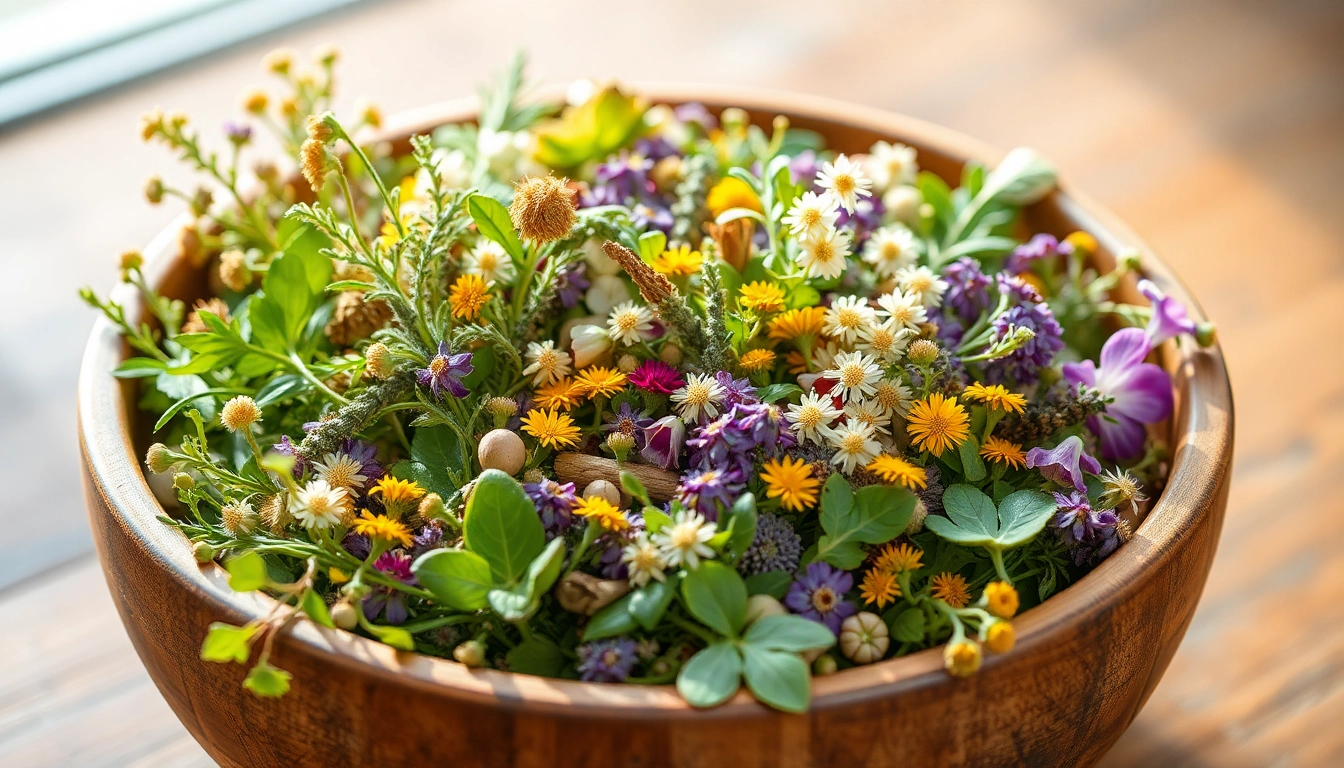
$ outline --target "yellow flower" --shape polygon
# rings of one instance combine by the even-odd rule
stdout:
[[[537,404],[546,409],[557,410],[567,409],[578,404],[584,393],[582,385],[570,377],[563,377],[534,391],[534,396]]]
[[[776,284],[763,281],[755,281],[742,286],[739,290],[740,304],[745,307],[763,313],[777,312],[783,308],[785,296],[782,289]]]
[[[776,358],[776,353],[767,349],[755,349],[747,352],[741,356],[739,363],[743,370],[750,372],[756,372],[768,369],[774,365]]]
[[[922,566],[922,550],[905,543],[898,544],[888,544],[880,553],[873,566],[876,569],[896,574],[916,570]]]
[[[781,459],[771,459],[763,465],[760,477],[766,486],[767,498],[779,498],[783,507],[789,511],[799,512],[812,508],[817,502],[820,482],[812,473],[810,465],[800,459],[785,456]]]
[[[573,511],[578,515],[595,522],[607,531],[620,531],[625,530],[630,526],[625,514],[604,497],[596,495],[579,499],[577,504]]]
[[[788,373],[796,375],[809,372],[809,367],[805,358],[802,353],[796,350],[790,350],[785,357]]]
[[[981,666],[982,658],[982,653],[978,644],[971,640],[963,640],[948,644],[945,648],[944,655],[945,668],[951,675],[959,677],[968,677],[976,673]]]
[[[1002,385],[985,386],[979,383],[975,383],[965,388],[963,395],[970,400],[983,402],[990,408],[1007,412],[1023,413],[1025,409],[1026,399],[1023,395],[1010,392]]]
[[[386,475],[369,491],[369,496],[381,495],[389,516],[395,518],[400,518],[409,508],[413,504],[419,500],[427,492],[418,483]]]
[[[1099,245],[1095,237],[1084,231],[1075,231],[1067,236],[1064,242],[1071,244],[1076,251],[1081,251],[1089,255],[1094,254],[1099,250]]]
[[[910,490],[922,489],[927,487],[926,473],[925,469],[911,463],[900,457],[883,453],[876,457],[867,465],[866,469],[881,478],[885,483],[892,484],[898,483]]]
[[[990,625],[986,631],[986,644],[993,653],[1002,654],[1010,652],[1015,644],[1015,631],[1013,625],[1007,621],[996,621]]]
[[[479,275],[471,274],[465,274],[458,277],[450,289],[449,302],[452,309],[452,315],[457,318],[473,320],[478,316],[481,310],[490,299],[486,283]]]
[[[725,211],[735,208],[745,208],[761,213],[763,209],[759,198],[747,183],[733,176],[725,176],[710,189],[707,196],[707,205],[712,216],[716,218]]]
[[[621,391],[625,386],[627,379],[626,375],[617,370],[599,366],[593,366],[582,371],[576,379],[575,384],[585,396],[591,399],[600,396],[609,397]]]
[[[545,411],[533,409],[522,420],[523,430],[538,440],[541,445],[553,448],[570,447],[577,445],[579,441],[580,430],[569,416],[553,410]]]
[[[653,259],[650,265],[657,273],[672,277],[685,277],[699,272],[703,264],[703,256],[700,252],[691,250],[689,246],[683,245],[678,248],[665,250],[658,256]]]
[[[1021,468],[1025,466],[1025,455],[1021,445],[999,438],[990,436],[979,451],[979,456],[1016,468]]]
[[[944,572],[933,577],[931,594],[934,598],[939,599],[956,609],[964,608],[970,601],[970,594],[966,579],[959,574]]]
[[[1011,619],[1017,611],[1019,606],[1019,599],[1018,594],[1012,585],[1003,581],[994,581],[985,586],[984,595],[988,611],[997,617],[1003,619]]]
[[[913,404],[907,417],[907,431],[917,447],[930,452],[939,457],[950,448],[955,448],[967,439],[969,433],[967,412],[954,398],[948,398],[940,393],[933,393],[925,400],[920,400]]]
[[[387,517],[375,516],[368,510],[364,510],[361,516],[353,522],[352,529],[355,533],[390,543],[398,542],[404,547],[410,547],[413,542],[411,534],[405,525],[398,521]]]
[[[876,605],[879,610],[887,604],[894,602],[896,597],[900,595],[900,588],[894,573],[876,568],[868,569],[860,586],[861,596],[868,605]]]
[[[799,309],[789,310],[768,322],[768,335],[771,340],[793,341],[805,338],[814,338],[820,333],[824,326],[826,309],[822,307],[809,307]]]

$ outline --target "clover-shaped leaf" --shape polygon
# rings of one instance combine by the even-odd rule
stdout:
[[[967,485],[953,485],[945,491],[942,502],[948,517],[929,516],[925,525],[946,540],[969,546],[977,546],[997,552],[1026,544],[1040,532],[1056,509],[1053,499],[1047,494],[1038,491],[1026,490],[1009,494],[996,509],[993,500],[977,489]]]

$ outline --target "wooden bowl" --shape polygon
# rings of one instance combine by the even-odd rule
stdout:
[[[1074,765],[1094,762],[1115,742],[1153,691],[1189,624],[1211,565],[1225,510],[1233,442],[1233,408],[1228,378],[1220,350],[1167,345],[1162,360],[1175,379],[1176,409],[1169,425],[1173,468],[1165,491],[1131,540],[1086,577],[1017,619],[1018,644],[1010,655],[989,657],[978,675],[966,680],[948,677],[938,648],[815,679],[811,710],[805,715],[781,715],[741,693],[724,706],[706,711],[689,708],[672,688],[595,684],[468,668],[447,660],[399,652],[356,635],[300,622],[276,642],[273,662],[294,674],[292,691],[280,699],[257,699],[241,688],[245,667],[203,662],[197,653],[210,621],[240,624],[265,613],[274,602],[262,595],[232,593],[219,566],[199,567],[184,536],[155,519],[162,512],[143,476],[133,386],[108,374],[128,352],[112,326],[100,319],[90,336],[79,385],[80,440],[90,518],[106,578],[128,633],[154,681],[192,735],[223,765],[365,766],[433,764],[463,766],[682,766]],[[777,113],[824,135],[835,150],[863,153],[876,140],[898,140],[918,148],[921,166],[954,181],[967,158],[996,162],[1000,153],[955,133],[901,116],[816,98],[717,88],[648,87],[640,89],[658,102],[744,107],[763,126]],[[1074,193],[1060,191],[1025,212],[1031,229],[1061,236],[1079,228],[1095,235],[1101,245],[1097,266],[1107,267],[1124,246],[1141,249],[1149,278],[1203,319],[1198,305],[1165,264],[1110,214]],[[151,276],[169,295],[190,298],[204,294],[204,275],[177,259],[172,228],[146,249]],[[474,101],[433,107],[400,117],[385,135],[404,151],[410,133],[474,117]],[[139,304],[123,287],[122,302]]]

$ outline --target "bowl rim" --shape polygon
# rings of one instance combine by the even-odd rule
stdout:
[[[1009,663],[1024,650],[1042,646],[1140,590],[1182,543],[1198,514],[1214,507],[1231,460],[1233,419],[1230,385],[1219,346],[1203,349],[1188,343],[1162,350],[1164,365],[1173,372],[1178,403],[1171,425],[1171,469],[1166,487],[1131,540],[1081,579],[1014,620],[1018,644],[1013,653],[985,658],[985,670]],[[573,717],[610,717],[620,719],[750,718],[776,715],[743,690],[725,704],[709,710],[694,709],[680,698],[673,685],[647,686],[580,682],[487,669],[473,670],[447,659],[395,650],[373,639],[297,621],[277,641],[277,654],[300,653],[398,685],[414,686],[457,701]],[[89,493],[98,494],[115,520],[184,589],[198,594],[221,618],[241,622],[263,615],[275,601],[258,593],[234,593],[227,585],[227,574],[216,563],[199,567],[184,536],[156,519],[164,513],[142,472],[125,399],[118,380],[108,374],[124,358],[125,345],[112,324],[100,316],[92,329],[81,366],[78,388],[78,428]],[[629,90],[664,105],[695,101],[717,108],[728,106],[863,129],[939,152],[950,159],[996,162],[1004,152],[954,131],[892,112],[821,97],[746,87],[631,82]],[[812,680],[812,713],[954,682],[944,671],[940,646]],[[1145,276],[1186,305],[1195,321],[1207,316],[1167,264],[1113,214],[1062,184],[1049,199],[1064,215],[1095,236],[1106,254],[1134,247],[1143,255]],[[479,101],[468,98],[416,108],[390,117],[378,135],[391,139],[474,118]],[[145,249],[147,278],[156,285],[175,263],[175,232],[190,217],[184,213],[157,235]],[[114,297],[129,307],[139,307],[138,293],[125,283],[114,290]],[[1193,443],[1212,434],[1218,451],[1210,456]]]

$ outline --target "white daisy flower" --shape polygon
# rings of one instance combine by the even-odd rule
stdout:
[[[895,416],[904,416],[908,411],[914,400],[914,394],[912,389],[898,381],[884,380],[877,384],[872,400],[882,409],[888,417]]]
[[[344,487],[333,487],[324,480],[315,478],[294,494],[294,506],[290,511],[295,519],[307,529],[327,529],[339,524],[350,510],[351,501],[348,490]]]
[[[528,364],[522,371],[523,376],[533,376],[533,386],[544,386],[568,375],[572,370],[571,365],[572,359],[569,353],[556,349],[554,340],[548,340],[541,342],[530,342],[524,354]]]
[[[630,583],[637,588],[647,584],[651,578],[661,582],[665,581],[665,570],[668,566],[668,562],[655,543],[651,542],[646,532],[640,531],[632,543],[625,546],[622,555],[622,561],[627,567]]]
[[[927,312],[918,295],[899,291],[894,292],[880,296],[877,301],[879,307],[878,314],[883,315],[890,321],[901,327],[917,331],[921,325],[928,322]]]
[[[631,301],[627,301],[613,308],[609,316],[607,324],[610,338],[618,344],[632,345],[651,338],[653,314],[648,308]]]
[[[464,270],[469,273],[478,275],[488,282],[504,285],[512,283],[515,276],[515,268],[512,260],[500,245],[489,239],[482,238],[478,243],[463,259]]]
[[[899,359],[906,349],[915,332],[898,324],[890,319],[883,323],[871,323],[863,327],[860,332],[860,339],[856,348],[870,353],[880,361],[890,363]]]
[[[829,340],[824,343],[815,345],[811,352],[811,369],[815,371],[833,367],[835,357],[846,350],[833,340]]]
[[[839,277],[845,270],[847,257],[851,254],[851,233],[830,229],[820,235],[804,241],[796,259],[798,264],[806,270],[807,276],[831,279]]]
[[[865,244],[862,258],[874,267],[875,272],[880,276],[887,277],[895,275],[898,270],[914,265],[918,256],[918,247],[915,235],[909,228],[901,224],[894,224],[876,230]]]
[[[830,424],[842,415],[841,411],[835,407],[832,397],[828,394],[809,393],[802,396],[799,403],[789,405],[788,416],[791,427],[801,444],[809,441],[820,444],[822,440],[822,430],[828,428]]]
[[[845,154],[839,154],[833,162],[823,162],[817,180],[818,185],[832,194],[837,198],[841,207],[848,213],[854,213],[858,198],[871,196],[872,181],[865,175],[861,165],[851,160]]]
[[[580,368],[585,368],[591,365],[604,355],[612,346],[606,327],[595,325],[581,325],[571,329],[571,346],[574,364]]]
[[[824,429],[824,435],[836,452],[830,462],[839,465],[844,474],[852,474],[856,466],[867,465],[882,449],[875,437],[874,428],[870,425],[850,421],[836,429]]]
[[[857,351],[838,354],[831,367],[821,374],[828,379],[836,379],[838,383],[832,392],[848,401],[872,396],[876,390],[875,384],[882,379],[882,371],[872,356]]]
[[[803,241],[819,237],[829,230],[833,230],[838,219],[839,201],[836,197],[828,193],[819,194],[809,191],[802,194],[796,201],[782,221],[796,239]]]
[[[890,435],[891,417],[877,401],[872,399],[860,399],[847,404],[843,411],[847,421],[872,426],[875,432],[885,435]]]
[[[363,463],[356,461],[344,452],[326,453],[321,459],[313,462],[313,468],[316,476],[334,488],[363,488],[368,478],[363,472]]]
[[[719,415],[719,407],[722,403],[725,389],[712,375],[688,374],[686,385],[674,391],[669,398],[675,404],[683,421],[688,424],[698,421],[702,413],[711,420]]]
[[[869,305],[866,298],[855,296],[842,296],[836,298],[825,312],[823,333],[846,345],[852,345],[863,330],[875,323],[876,313]]]
[[[716,524],[708,522],[700,513],[683,509],[677,512],[672,523],[663,527],[652,539],[670,567],[682,566],[689,570],[695,570],[699,565],[701,559],[709,559],[715,557],[715,551],[706,544],[716,534]]]
[[[864,166],[868,174],[872,179],[877,190],[884,191],[896,186],[914,184],[918,172],[917,153],[914,148],[898,143],[879,141],[874,144],[864,162]]]
[[[902,291],[916,295],[924,306],[929,309],[936,309],[941,305],[943,295],[948,288],[948,283],[939,277],[926,266],[904,268],[898,271],[895,276]]]

